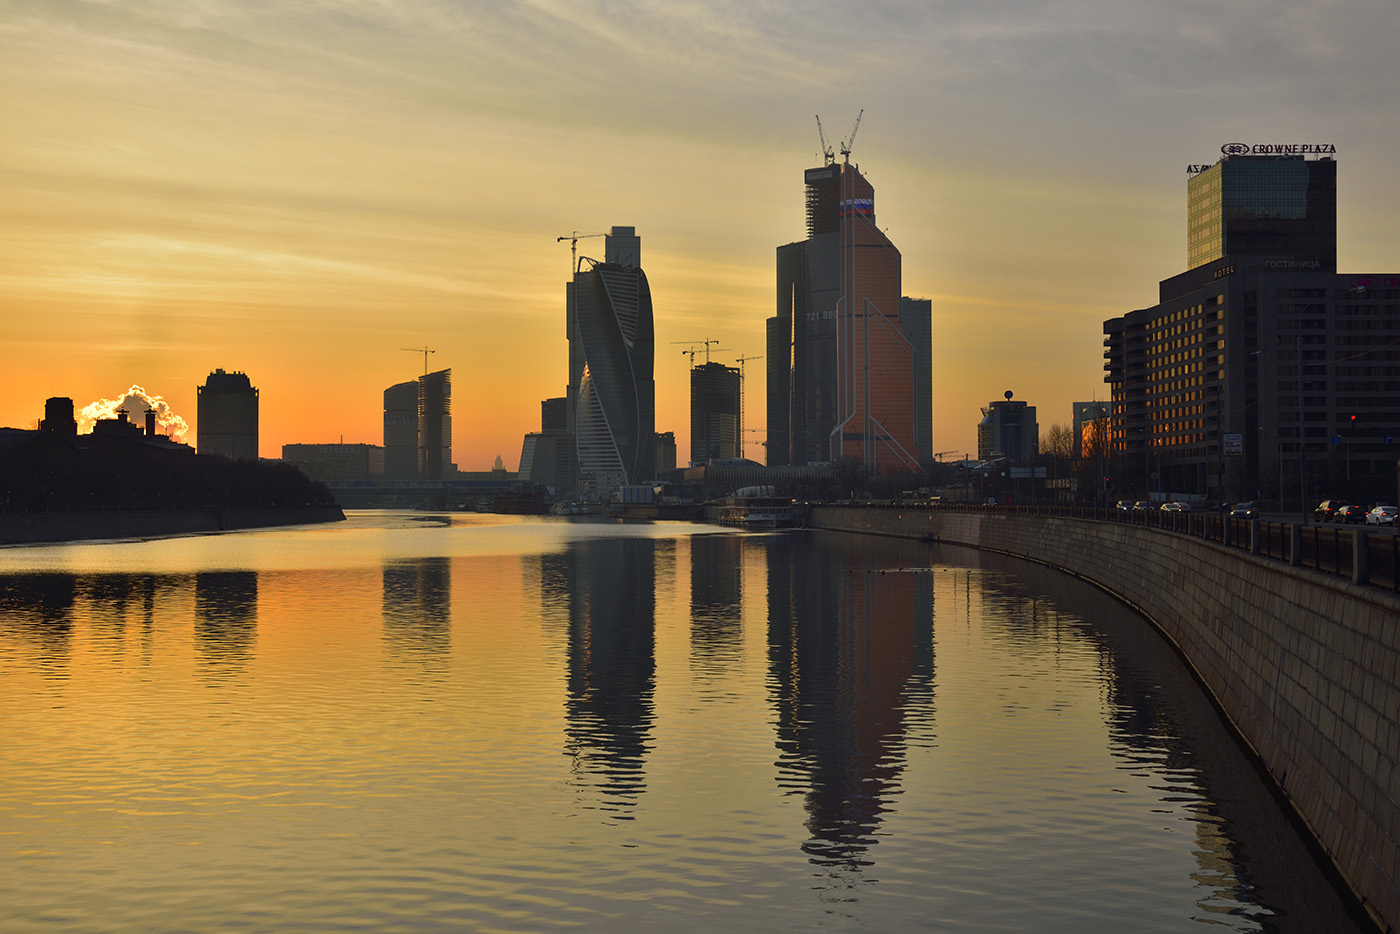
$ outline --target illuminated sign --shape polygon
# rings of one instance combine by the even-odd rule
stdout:
[[[1306,144],[1252,144],[1233,142],[1222,145],[1221,151],[1225,156],[1240,155],[1335,155],[1336,151],[1335,145],[1310,143]]]
[[[1227,456],[1238,456],[1244,454],[1244,442],[1242,433],[1226,433],[1223,435],[1224,441],[1224,446],[1223,453]]]

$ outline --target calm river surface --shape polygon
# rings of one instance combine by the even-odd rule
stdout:
[[[363,512],[338,525],[150,541],[0,549],[0,929],[6,932],[865,931],[1083,932],[1212,930],[1303,932],[1354,931],[1337,896],[1177,660],[1137,617],[1085,585],[1030,565],[960,549],[822,533],[745,535],[685,524],[616,524]]]

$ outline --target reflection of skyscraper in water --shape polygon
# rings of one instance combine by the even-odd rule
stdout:
[[[194,615],[194,644],[201,672],[212,680],[221,680],[240,673],[254,655],[257,627],[258,575],[253,571],[220,571],[195,574]]]
[[[630,819],[630,809],[645,787],[644,764],[653,716],[655,599],[654,542],[644,538],[599,539],[571,546],[566,556],[569,602],[566,751],[573,759],[578,784],[596,789],[602,794],[595,806],[617,817]]]
[[[451,564],[447,557],[429,557],[385,563],[382,570],[382,603],[384,642],[387,653],[396,661],[415,661],[422,664],[442,662],[449,658],[451,626]]]
[[[867,853],[902,772],[912,703],[930,704],[933,663],[931,586],[914,572],[872,573],[882,567],[871,559],[840,554],[801,536],[775,538],[769,546],[769,618],[770,682],[775,693],[780,781],[791,793],[804,793],[811,839],[802,846],[814,864],[852,868],[868,865]]]
[[[697,674],[717,674],[737,661],[742,651],[742,566],[743,538],[731,535],[695,535],[688,538],[691,555],[691,664]]]

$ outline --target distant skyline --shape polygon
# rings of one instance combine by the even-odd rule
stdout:
[[[1157,282],[1185,269],[1186,165],[1215,162],[1226,142],[1329,143],[1338,147],[1338,269],[1359,274],[1400,269],[1400,190],[1391,167],[1400,137],[1393,115],[1400,22],[1388,0],[1115,3],[1095,0],[796,5],[545,2],[494,6],[349,2],[261,8],[219,0],[112,4],[40,1],[0,11],[0,90],[7,130],[0,142],[0,426],[30,426],[49,396],[71,396],[78,408],[139,386],[193,424],[197,387],[214,368],[247,372],[261,392],[260,453],[276,458],[283,443],[382,442],[382,388],[421,375],[423,360],[399,347],[431,347],[433,368],[453,368],[453,456],[462,470],[517,466],[523,433],[539,429],[540,400],[562,395],[568,357],[563,310],[571,234],[633,225],[644,241],[656,321],[656,425],[689,451],[689,358],[670,342],[719,339],[716,363],[765,352],[764,320],[774,313],[774,250],[803,236],[802,170],[821,163],[814,113],[837,143],[865,108],[851,159],[877,188],[877,218],[903,253],[903,294],[933,301],[934,451],[975,452],[978,409],[1007,391],[1037,407],[1042,427],[1071,421],[1071,402],[1102,398],[1102,321],[1157,303]],[[745,412],[765,412],[762,379],[746,379]]]

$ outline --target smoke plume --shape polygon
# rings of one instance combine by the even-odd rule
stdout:
[[[189,426],[184,419],[173,412],[170,406],[161,396],[148,394],[143,387],[133,384],[123,395],[114,399],[102,399],[85,406],[77,416],[79,432],[91,431],[93,423],[99,419],[114,419],[118,409],[126,409],[129,421],[144,426],[145,412],[151,410],[155,411],[158,433],[170,436],[173,441],[182,442]]]

